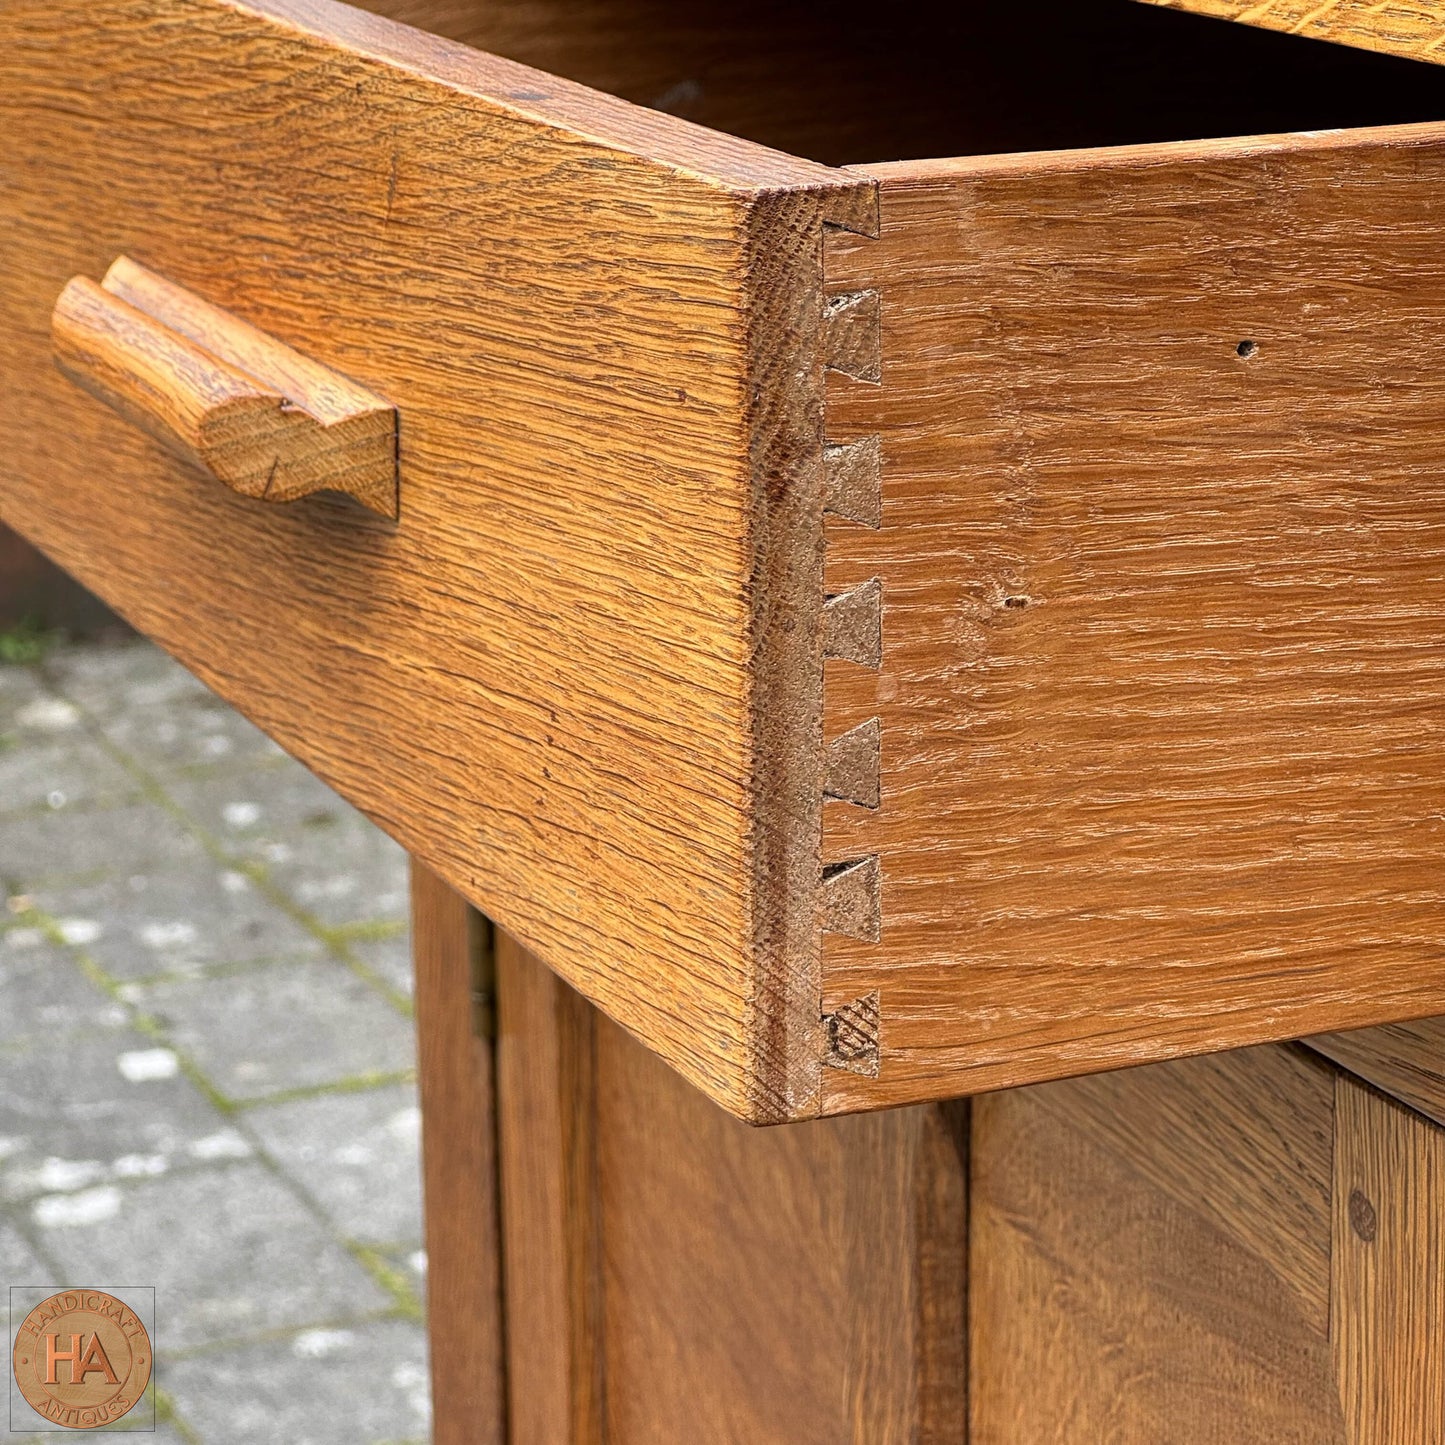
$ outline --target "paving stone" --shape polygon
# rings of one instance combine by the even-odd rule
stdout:
[[[10,664],[0,664],[0,737],[10,735],[19,729],[14,719],[17,713],[28,706],[47,691],[39,672],[33,667]]]
[[[114,648],[65,650],[55,655],[46,668],[62,694],[85,710],[113,744],[160,773],[201,765],[242,763],[281,755],[278,747],[172,659],[149,644],[137,643]]]
[[[265,1104],[265,1094],[413,1067],[412,1024],[265,895],[213,860],[199,839],[164,806],[129,796],[130,776],[93,739],[98,726],[239,860],[263,864],[278,887],[334,926],[406,920],[406,859],[358,814],[152,647],[120,648],[64,648],[44,664],[59,694],[32,668],[0,668],[0,1202],[0,1282],[50,1283],[30,1239],[70,1282],[106,1283],[118,1256],[160,1291],[159,1382],[186,1386],[180,1415],[195,1418],[204,1445],[257,1440],[421,1441],[427,1436],[424,1329],[412,1321],[367,1321],[394,1302],[337,1241],[341,1233],[365,1242],[423,1293],[414,1091],[400,1085]],[[174,1050],[131,1027],[125,1010],[80,969],[80,951],[126,982],[124,994],[173,1031],[165,1041],[190,1051],[222,1090],[251,1103],[239,1125],[187,1081]],[[401,992],[411,988],[405,935],[354,943],[355,955]],[[66,947],[4,908],[6,892],[22,893],[64,932]],[[254,1157],[248,1131],[255,1126],[278,1170]],[[177,1445],[177,1431],[164,1426],[142,1438]],[[4,1437],[54,1441],[54,1432]],[[181,1362],[168,1349],[200,1350]]]
[[[244,874],[217,864],[205,853],[180,861],[90,884],[39,890],[32,895],[36,906],[52,917],[92,923],[97,931],[86,944],[87,954],[118,979],[190,973],[205,966],[320,953],[321,941],[264,897]]]
[[[419,1243],[378,1249],[377,1253],[392,1267],[400,1272],[405,1278],[417,1300],[424,1305],[427,1291],[427,1255],[424,1247]]]
[[[177,1361],[166,1372],[166,1388],[173,1394],[180,1412],[207,1442],[283,1440],[289,1445],[352,1445],[425,1439],[429,1434],[430,1412],[425,1345],[420,1332],[397,1322],[382,1321],[345,1329],[317,1329],[284,1339]]]
[[[17,1229],[8,1221],[0,1216],[0,1317],[5,1317],[12,1287],[35,1286],[50,1288],[56,1284],[52,1272]]]
[[[110,1428],[113,1433],[125,1433],[133,1429],[139,1433],[146,1445],[186,1445],[184,1438],[168,1426],[157,1426],[152,1434],[149,1425],[131,1427],[127,1419]],[[57,1445],[58,1436],[73,1435],[70,1431],[62,1430],[57,1433],[47,1433],[4,1435],[5,1445]],[[110,1432],[86,1432],[100,1437]]]
[[[0,932],[0,1047],[28,1040],[53,1044],[58,1039],[82,1031],[117,1027],[126,1023],[127,1011],[87,980],[67,951],[51,942],[38,927],[16,925]]]
[[[336,926],[365,921],[404,919],[408,913],[408,867],[405,852],[312,774],[296,766],[182,781],[171,788],[171,797],[236,858],[265,865],[274,884],[325,924]]]
[[[143,801],[121,806],[101,808],[73,808],[0,817],[0,883],[26,891],[62,881],[136,872],[204,857],[202,845],[159,805]]]
[[[414,996],[415,979],[409,931],[404,931],[394,938],[382,939],[349,940],[346,945],[362,964],[405,997]]]
[[[47,1041],[31,1048],[0,1051],[0,1199],[39,1197],[39,1222],[105,1212],[115,1191],[132,1179],[166,1173],[174,1168],[248,1151],[243,1139],[180,1072],[175,1055],[130,1028],[114,1028],[101,1033],[66,1038],[60,1047]]]
[[[137,988],[136,999],[193,1056],[206,1076],[229,1098],[245,1101],[283,1090],[324,1085],[367,1074],[399,1072],[415,1066],[414,1027],[374,990],[335,960],[282,963],[223,977],[151,984]]]
[[[421,1241],[422,1232],[419,1156],[420,1117],[415,1086],[397,1085],[346,1094],[334,1094],[258,1107],[247,1114],[247,1123],[288,1176],[296,1180],[316,1199],[343,1236],[371,1244]]]
[[[143,1180],[114,1190],[116,1206],[102,1218],[52,1224],[46,1230],[46,1244],[76,1277],[101,1279],[118,1259],[125,1259],[132,1282],[155,1285],[163,1388],[172,1389],[178,1364],[165,1368],[168,1354],[272,1330],[354,1318],[387,1309],[390,1299],[351,1256],[336,1243],[297,1199],[262,1164],[240,1162],[207,1170]],[[254,1433],[233,1429],[216,1440],[291,1439],[284,1431]]]
[[[149,1424],[131,1427],[127,1418],[111,1428],[109,1432],[85,1432],[101,1437],[111,1433],[126,1433],[133,1430],[139,1433],[145,1445],[186,1445],[184,1438],[168,1426],[157,1426],[152,1434]],[[5,1445],[57,1445],[58,1437],[75,1434],[63,1429],[57,1433],[47,1433],[4,1435]]]
[[[88,736],[82,735],[61,742],[27,743],[20,735],[0,733],[0,819],[14,812],[44,807],[54,811],[81,803],[114,802],[136,795],[139,785]]]

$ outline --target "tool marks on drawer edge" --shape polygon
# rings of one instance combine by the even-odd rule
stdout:
[[[828,526],[877,530],[882,522],[883,447],[879,434],[836,436],[825,424],[825,508]],[[841,727],[826,724],[821,785],[825,806],[877,812],[885,803],[882,774],[884,740],[879,716],[861,716]],[[827,295],[824,323],[825,360],[828,371],[867,392],[882,381],[882,298],[877,289],[855,289]],[[824,851],[820,926],[823,934],[876,945],[882,933],[882,859],[875,854],[830,859]],[[825,670],[841,665],[878,672],[883,657],[883,582],[874,576],[827,592],[823,612]],[[881,1002],[879,991],[829,1005],[826,969],[820,1010],[827,1041],[825,1066],[876,1078],[880,1062]]]

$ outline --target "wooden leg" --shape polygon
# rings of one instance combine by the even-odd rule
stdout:
[[[499,1131],[502,1180],[510,1438],[512,1445],[599,1445],[603,1439],[601,1357],[599,1210],[596,1194],[596,1010],[504,933],[497,934]]]
[[[490,1007],[490,927],[459,895],[419,863],[412,863],[412,915],[423,1144],[429,1310],[434,1407],[434,1445],[502,1445],[506,1438],[499,1247],[493,1043],[485,1013]]]

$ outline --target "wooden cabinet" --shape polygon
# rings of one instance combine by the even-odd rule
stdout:
[[[1445,191],[1445,71],[1123,0],[894,7],[754,0],[9,0],[0,10],[0,513],[400,839],[414,855],[439,1444],[510,1442],[1334,1442],[1409,1445],[1443,1438],[1439,1026],[1445,1007],[1445,722]],[[1432,57],[1438,20],[1417,7],[1201,4],[1212,13]]]
[[[381,3],[370,12],[323,0],[13,0],[0,16],[3,171],[2,515],[178,655],[625,1028],[734,1114],[761,1123],[922,1102],[1139,1062],[1445,1012],[1438,695],[1442,678],[1445,286],[1436,173],[1445,154],[1445,79],[1431,69],[1115,0],[882,20],[861,7],[587,4]]]
[[[1374,1060],[1357,1076],[1304,1045],[1267,1046],[865,1116],[756,1131],[729,1118],[506,937],[466,936],[467,907],[428,874],[418,875],[425,919],[451,910],[453,973],[419,972],[439,1445],[478,1441],[730,1445],[916,1442],[920,1445],[1194,1445],[1434,1445],[1445,1440],[1445,1377],[1438,1346],[1445,1320],[1445,1128],[1378,1088],[1409,1066],[1409,1044],[1381,1030],[1324,1042]],[[492,958],[496,1040],[471,1036],[472,958]],[[1438,1096],[1444,1027],[1428,1024],[1432,1053],[1414,1055],[1415,1103]],[[439,958],[436,928],[422,926],[422,957]],[[456,1086],[466,1059],[480,1060],[470,1090]]]

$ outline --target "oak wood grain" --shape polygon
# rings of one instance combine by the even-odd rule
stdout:
[[[879,942],[835,931],[824,938],[824,1012],[879,992],[878,1075],[828,1069],[825,1110],[857,1108],[1442,1012],[1445,988],[1439,697],[1445,682],[1445,398],[1436,382],[1445,358],[1445,212],[1432,177],[1445,155],[1445,128],[1431,127],[870,167],[881,186],[881,240],[836,235],[826,263],[830,293],[882,292],[882,383],[829,374],[829,442],[881,438],[881,527],[827,519],[826,592],[881,587],[880,664],[843,656],[826,664],[825,739],[879,719],[881,806],[824,805],[824,865],[875,857],[881,878]]]
[[[974,1102],[972,1233],[970,1249],[971,1445],[1071,1445],[1104,1440],[1116,1445],[1190,1445],[1205,1440],[1252,1445],[1347,1445],[1333,1368],[1325,1293],[1302,1293],[1291,1273],[1329,1277],[1332,1085],[1324,1070],[1272,1048],[988,1095]],[[1271,1107],[1259,1086],[1280,1070],[1293,1104],[1255,1117],[1254,1106]],[[1188,1118],[1188,1101],[1197,1094],[1197,1120]],[[1283,1167],[1272,1188],[1270,1158]],[[1304,1165],[1305,1178],[1290,1177],[1290,1166]]]
[[[1349,1032],[1314,1036],[1306,1041],[1311,1047],[1360,1078],[1400,1100],[1445,1127],[1445,1020],[1437,1018]]]
[[[57,365],[65,375],[185,459],[243,495],[267,502],[290,502],[321,490],[346,494],[385,517],[395,518],[399,512],[396,412],[380,398],[122,257],[113,264],[100,285],[83,276],[68,282],[52,315],[52,346]]]
[[[1437,63],[1445,59],[1445,12],[1435,0],[1392,0],[1384,5],[1377,0],[1146,0],[1151,3],[1301,36]]]
[[[504,932],[497,942],[499,1139],[507,1334],[508,1445],[600,1445],[604,1439],[601,1220],[597,1188],[596,1010]]]
[[[730,1119],[610,1024],[598,1031],[598,1171],[604,1250],[607,1438],[620,1441],[691,1441],[701,1445],[786,1441],[793,1445],[961,1445],[966,1437],[966,1119],[959,1106],[932,1106],[757,1132]]]
[[[1438,1445],[1445,1440],[1445,1356],[1440,1349],[1445,1324],[1445,1132],[1408,1110],[1341,1074],[1336,1094],[1332,1314],[1335,1361],[1351,1445]]]
[[[539,1445],[687,1440],[702,1445],[787,1441],[792,1445],[964,1445],[966,1420],[966,1105],[943,1105],[773,1130],[752,1130],[724,1113],[504,935],[499,938],[498,1084],[511,1440]]]
[[[871,184],[617,100],[326,0],[17,0],[0,14],[0,266],[1,408],[8,445],[0,512],[340,790],[416,855],[732,1110],[762,1120],[816,1111],[821,1039],[815,909],[818,882],[821,438],[821,233],[825,219],[866,225]],[[55,374],[49,363],[49,314],[68,277],[97,274],[122,254],[384,397],[399,409],[406,503],[399,527],[325,498],[266,509],[205,482]]]
[[[422,1121],[430,1355],[433,1384],[433,1438],[436,1445],[501,1445],[512,1438],[507,1433],[501,1287],[495,1065],[491,1036],[473,1027],[478,966],[491,946],[488,925],[458,894],[421,864],[412,869],[412,939]]]
[[[1031,1095],[1033,1107],[1052,1113],[1070,1128],[1128,1161],[1140,1182],[1170,1198],[1255,1257],[1259,1266],[1275,1273],[1295,1298],[1295,1310],[1322,1335],[1328,1332],[1329,1312],[1334,1071],[1298,1047],[1265,1046],[1159,1066],[1117,1071],[1040,1088]]]

